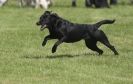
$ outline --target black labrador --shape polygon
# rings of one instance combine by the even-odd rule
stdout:
[[[114,47],[115,46],[112,46],[108,40],[107,36],[105,34],[102,30],[98,30],[101,25],[106,24],[111,24],[115,22],[115,20],[103,20],[98,22],[94,24],[81,24],[73,23],[64,19],[60,17],[55,13],[53,13],[49,11],[45,11],[43,15],[41,15],[40,19],[36,24],[39,26],[41,26],[40,30],[42,31],[43,30],[46,28],[48,29],[50,34],[44,38],[44,40],[42,44],[42,46],[46,46],[44,45],[46,44],[48,40],[53,39],[58,39],[58,40],[54,45],[52,49],[52,53],[56,52],[57,47],[62,43],[64,42],[69,43],[71,43],[79,41],[83,39],[84,41],[85,39],[85,43],[88,48],[99,53],[99,55],[103,54],[103,51],[97,47],[97,41],[101,42],[102,43],[113,51],[115,55],[118,55],[118,53]]]

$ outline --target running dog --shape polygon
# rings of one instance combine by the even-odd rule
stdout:
[[[106,24],[112,24],[116,21],[114,20],[103,20],[98,22],[94,24],[81,24],[73,23],[64,19],[60,17],[55,13],[53,13],[49,11],[44,11],[46,12],[42,15],[41,15],[40,19],[36,24],[39,26],[41,26],[40,30],[42,31],[43,30],[46,28],[49,30],[49,35],[45,37],[43,42],[42,45],[42,46],[46,46],[44,45],[46,44],[48,40],[53,39],[58,39],[58,40],[54,45],[52,49],[52,53],[55,53],[57,48],[60,44],[64,42],[69,43],[71,43],[76,42],[81,40],[85,40],[86,47],[88,47],[90,49],[99,53],[99,55],[103,54],[103,50],[99,49],[96,44],[97,44],[98,40],[100,42],[109,48],[113,51],[115,55],[118,55],[118,53],[114,47],[115,46],[112,46],[108,40],[107,36],[105,34],[102,30],[97,30],[99,29],[101,25]]]

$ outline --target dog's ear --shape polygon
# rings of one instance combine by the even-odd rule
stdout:
[[[50,14],[54,17],[58,17],[58,15],[59,14],[55,13]]]
[[[51,11],[46,11],[45,10],[44,15],[49,15],[53,12]]]

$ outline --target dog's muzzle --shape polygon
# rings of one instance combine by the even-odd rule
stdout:
[[[38,22],[35,24],[38,26],[40,26],[40,24],[41,26],[40,31],[42,31],[48,26],[46,25],[42,25],[40,23]]]
[[[36,24],[37,25],[41,25],[38,21]]]
[[[40,29],[40,31],[42,31],[48,26],[46,25],[42,25]]]

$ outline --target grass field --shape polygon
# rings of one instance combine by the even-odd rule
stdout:
[[[116,48],[120,54],[119,56],[115,56],[108,48],[99,43],[98,42],[98,46],[105,52],[102,56],[98,56],[98,54],[86,48],[83,41],[78,42],[73,44],[68,44],[64,43],[59,46],[57,52],[54,54],[51,53],[51,49],[56,40],[49,41],[45,47],[41,46],[44,36],[48,35],[48,30],[41,32],[35,24],[38,20],[39,16],[45,11],[43,9],[19,8],[14,0],[10,0],[7,6],[0,8],[0,84],[133,84],[133,26],[133,6],[127,4],[123,5],[114,6],[110,9],[103,9],[85,8],[83,0],[78,0],[78,7],[74,8],[71,7],[71,0],[55,0],[55,5],[49,9],[57,13],[62,17],[73,22],[80,23],[94,23],[100,20],[105,19],[116,19],[116,23],[111,25],[105,25],[101,28],[107,35],[110,41]]]

